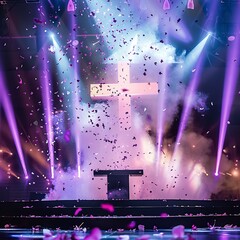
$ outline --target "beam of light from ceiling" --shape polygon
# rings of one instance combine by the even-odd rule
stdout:
[[[175,159],[178,150],[178,146],[180,143],[181,138],[187,124],[192,105],[193,97],[197,89],[199,82],[202,69],[204,61],[204,55],[202,50],[201,53],[198,59],[195,71],[185,95],[186,96],[184,102],[183,110],[181,118],[177,136],[176,140],[173,154],[172,159]],[[210,29],[214,23],[214,17],[217,12],[218,7],[219,3],[216,1],[212,1],[210,7],[210,12],[209,16],[204,25],[204,29]],[[206,44],[207,40],[210,36],[209,32],[206,37],[202,41],[206,42],[202,49],[203,51],[203,49]],[[197,50],[199,51],[198,47]]]
[[[53,124],[52,115],[53,109],[52,111],[52,106],[51,85],[51,81],[47,65],[47,56],[46,51],[43,47],[42,52],[43,60],[43,64],[42,68],[43,73],[41,77],[42,91],[42,95],[44,110],[45,124],[46,126],[48,149],[50,164],[51,177],[53,180],[54,176],[54,139]]]
[[[218,146],[216,164],[215,175],[217,176],[219,173],[220,164],[222,155],[223,147],[225,139],[229,117],[235,92],[236,83],[238,79],[239,70],[240,46],[240,38],[239,33],[240,27],[236,24],[234,33],[237,33],[234,41],[230,44],[229,45],[227,59],[227,63],[224,82],[224,87],[223,91],[222,104],[221,116],[220,125],[220,129],[218,141]],[[238,4],[238,6],[236,10],[236,19],[235,23],[239,23],[240,21],[240,4]]]
[[[161,154],[163,147],[162,141],[163,136],[164,126],[165,120],[164,122],[165,116],[165,104],[166,83],[167,77],[166,75],[167,71],[167,67],[168,66],[164,65],[163,74],[161,79],[159,79],[158,84],[160,91],[158,95],[158,115],[157,134],[157,162],[159,162]]]
[[[47,136],[48,154],[50,165],[50,175],[53,180],[54,178],[54,142],[53,121],[52,117],[53,109],[52,104],[51,83],[51,78],[49,73],[49,69],[47,65],[47,47],[45,37],[45,33],[43,29],[41,29],[40,36],[40,41],[42,41],[42,48],[40,49],[40,53],[42,61],[41,75],[40,78],[42,87],[41,90],[43,105],[44,112],[44,116],[46,131]]]
[[[16,173],[11,170],[11,168],[10,164],[9,164],[0,157],[0,169],[3,169],[9,176],[10,178],[10,174],[11,175],[18,179],[20,178]]]
[[[208,39],[211,35],[209,32],[208,35],[195,47],[188,53],[184,62],[184,71],[185,75],[189,74],[193,70],[197,63],[199,59],[199,57],[203,50],[204,46],[205,46]]]
[[[186,92],[183,106],[183,110],[177,135],[176,142],[173,155],[173,159],[174,159],[177,153],[178,146],[181,140],[182,136],[187,124],[192,107],[194,101],[194,97],[198,86],[201,75],[204,59],[204,54],[197,55],[198,59],[196,70],[193,74],[193,78],[191,80],[190,84],[187,89]],[[201,47],[201,54],[203,50],[208,38],[210,38],[208,34],[198,45],[202,46]],[[204,42],[204,45],[201,43]],[[198,47],[195,48],[198,49]]]
[[[164,0],[163,5],[163,10],[169,10],[171,8],[169,0]]]
[[[10,100],[8,94],[7,87],[6,89],[5,80],[2,72],[0,69],[0,87],[1,91],[0,98],[0,102],[1,102],[7,118],[11,131],[13,138],[18,154],[20,161],[24,174],[25,178],[28,179],[28,173],[26,167],[25,161],[22,149],[18,131],[17,125],[13,108]]]
[[[76,41],[76,34],[73,30],[71,34],[74,41],[71,42],[71,46],[72,50],[70,52],[72,59],[73,63],[70,69],[70,63],[66,55],[60,47],[57,40],[53,36],[53,44],[55,53],[55,57],[57,64],[58,72],[61,79],[64,78],[64,83],[60,85],[64,93],[64,100],[65,106],[67,109],[69,104],[68,112],[73,119],[73,124],[75,143],[75,148],[76,152],[75,152],[77,163],[77,172],[79,179],[81,175],[81,146],[80,131],[79,124],[77,121],[77,113],[76,109],[80,109],[80,105],[79,103],[81,90],[77,80],[81,79],[80,78],[79,74],[79,63],[76,57],[79,55],[75,45]],[[74,17],[74,13],[72,13],[71,20],[72,30],[76,24]],[[73,82],[73,84],[68,84],[69,82]],[[74,108],[70,107],[74,104]]]
[[[80,65],[78,57],[79,56],[78,52],[77,47],[75,44],[73,44],[71,53],[72,57],[73,65],[73,84],[74,92],[72,101],[73,101],[74,108],[73,113],[74,121],[75,141],[75,146],[77,162],[77,172],[79,179],[81,176],[81,138],[80,133],[81,133],[77,120],[77,113],[76,109],[80,109],[80,103],[79,103],[81,96],[80,97],[81,92],[81,88],[80,87],[81,83],[77,83],[79,82],[76,80],[80,80],[80,75],[79,77],[80,71],[79,67]],[[71,14],[71,29],[74,29],[77,24],[76,21],[74,14]],[[71,34],[73,41],[77,42],[76,35],[76,31],[72,30]]]

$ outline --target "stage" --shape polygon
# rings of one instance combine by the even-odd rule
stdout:
[[[45,239],[56,239],[61,236],[67,237],[61,239],[83,239],[90,234],[88,232],[84,233],[81,231],[63,231],[59,230],[52,231],[53,236],[49,237],[45,237],[42,230],[35,232],[30,229],[12,229],[8,230],[4,229],[0,229],[0,235],[1,239]],[[152,239],[173,239],[172,235],[171,230],[165,229],[159,229],[156,231],[150,231],[148,230],[143,232],[135,231],[102,231],[102,239],[122,239],[126,240],[129,239],[137,239],[141,240]],[[239,239],[240,229],[229,230],[223,229],[219,229],[214,231],[207,229],[200,229],[196,231],[192,231],[191,229],[185,229],[185,235],[184,239],[209,240],[216,240],[220,239],[225,240],[230,239],[232,240]],[[72,237],[74,234],[75,238]]]
[[[240,150],[240,0],[185,0],[179,1],[167,0],[0,0],[0,223],[0,239],[72,239],[98,240],[103,239],[202,239],[240,239],[240,172],[239,168]],[[181,229],[182,236],[173,234],[175,229]],[[92,236],[93,228],[98,233]]]
[[[160,238],[167,239],[172,239],[172,230],[175,226],[182,225],[185,227],[185,234],[186,240],[189,234],[196,239],[240,239],[240,228],[238,227],[240,220],[240,212],[239,207],[240,201],[200,200],[102,200],[70,200],[68,201],[40,201],[18,202],[1,202],[0,205],[0,239],[7,239],[15,238],[20,239],[43,239],[43,233],[44,229],[49,229],[52,235],[47,239],[53,239],[59,234],[66,234],[70,237],[73,233],[77,235],[79,240],[85,238],[91,229],[98,228],[102,231],[102,238],[109,239],[136,239],[148,235],[150,239],[156,239]]]

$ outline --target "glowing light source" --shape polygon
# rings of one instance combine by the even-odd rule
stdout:
[[[170,4],[169,0],[164,0],[163,5],[163,10],[169,10],[170,8]]]
[[[193,71],[194,66],[197,62],[201,53],[202,53],[203,49],[212,33],[210,32],[208,32],[207,36],[199,43],[198,43],[196,47],[194,47],[191,51],[186,57],[185,63],[184,64],[184,68],[186,73],[189,74],[190,69],[191,70]]]
[[[54,39],[55,37],[54,33],[50,33],[50,35],[49,35],[51,39]]]
[[[187,8],[190,9],[194,9],[194,1],[192,0],[188,0],[187,4]]]
[[[75,11],[75,6],[73,0],[69,0],[67,7],[67,10],[68,12]]]
[[[214,34],[212,32],[208,32],[207,36],[212,36]]]
[[[237,177],[239,176],[239,173],[237,169],[234,169],[232,172],[232,176]]]

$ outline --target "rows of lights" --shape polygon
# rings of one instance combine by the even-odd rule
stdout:
[[[68,12],[71,12],[76,10],[75,4],[74,4],[73,0],[69,0],[68,2],[67,9]],[[163,5],[163,10],[169,10],[171,7],[170,1],[168,0],[164,0]],[[187,3],[187,9],[194,9],[194,1],[192,0],[188,0]]]
[[[170,4],[169,0],[164,0],[163,5],[163,10],[169,10],[171,8],[171,4]],[[187,9],[194,9],[194,1],[192,0],[188,0],[187,3]],[[69,0],[71,1],[73,0]]]

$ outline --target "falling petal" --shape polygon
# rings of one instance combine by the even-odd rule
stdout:
[[[74,216],[77,216],[79,213],[80,212],[82,211],[82,208],[77,208],[74,214]]]
[[[107,211],[112,213],[113,211],[114,213],[114,206],[110,204],[106,203],[102,203],[104,204],[101,204],[101,208]]]

